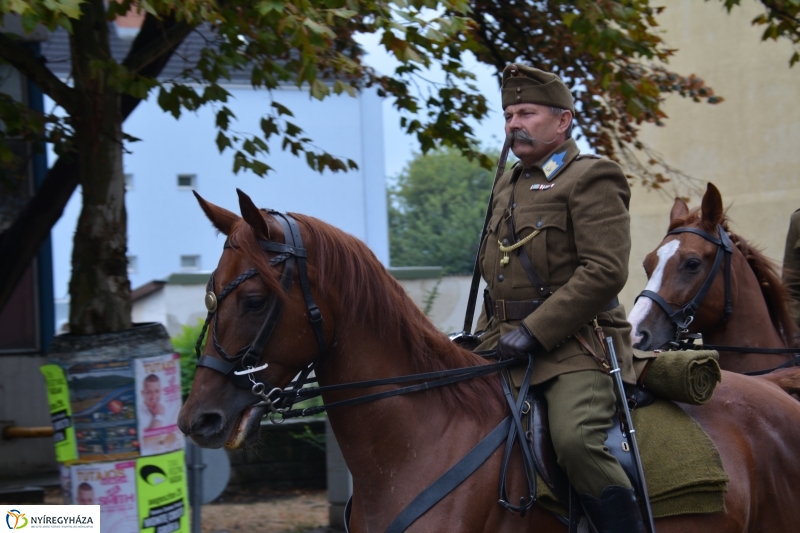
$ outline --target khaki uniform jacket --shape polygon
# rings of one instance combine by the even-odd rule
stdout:
[[[622,305],[608,311],[602,311],[618,294],[626,283],[631,244],[629,207],[630,189],[626,178],[617,163],[591,156],[581,156],[574,140],[568,139],[535,166],[526,169],[519,163],[502,176],[495,185],[490,221],[481,244],[479,259],[481,272],[492,300],[541,300],[515,252],[509,252],[510,262],[503,267],[498,242],[509,237],[506,216],[513,186],[515,206],[512,210],[518,238],[523,239],[538,229],[540,233],[523,245],[536,271],[552,293],[542,305],[522,321],[542,345],[546,353],[535,353],[532,384],[542,383],[561,374],[584,370],[599,370],[601,366],[573,336],[578,331],[600,357],[604,351],[590,324],[596,316],[606,335],[612,337],[625,381],[634,384],[630,327]],[[485,331],[477,350],[487,350],[495,347],[500,336],[516,329],[521,321],[499,321],[496,317],[488,318],[484,307],[476,331]]]
[[[786,286],[788,293],[788,302],[789,311],[794,323],[800,328],[800,210],[797,210],[791,215],[789,228],[787,234],[783,264],[783,280]]]

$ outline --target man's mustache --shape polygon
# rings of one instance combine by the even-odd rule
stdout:
[[[518,141],[526,144],[533,145],[535,141],[526,131],[522,129],[511,131],[506,139],[510,141],[510,145],[512,145]]]

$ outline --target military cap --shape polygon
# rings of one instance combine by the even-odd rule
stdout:
[[[502,74],[502,105],[503,109],[512,104],[531,103],[556,107],[569,110],[574,114],[574,102],[571,92],[561,79],[557,75],[524,65],[510,64],[504,70]]]

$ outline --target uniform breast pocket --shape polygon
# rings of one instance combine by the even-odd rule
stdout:
[[[567,247],[567,209],[565,204],[540,204],[518,207],[514,212],[517,235],[521,240],[538,231],[539,233],[523,246],[535,270],[547,285],[550,281],[550,263],[554,261],[551,256],[555,254],[568,253]],[[513,287],[529,287],[533,285],[517,257],[512,261],[513,267]]]

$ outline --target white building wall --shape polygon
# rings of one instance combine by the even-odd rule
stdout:
[[[160,109],[154,101],[142,103],[125,122],[125,132],[143,141],[127,144],[124,159],[125,172],[133,175],[132,184],[125,197],[128,213],[129,255],[136,256],[137,269],[130,274],[132,289],[180,270],[180,255],[199,255],[201,271],[213,270],[222,251],[223,237],[218,236],[200,209],[191,191],[177,187],[177,174],[197,174],[196,191],[209,201],[238,213],[237,187],[250,195],[258,206],[313,215],[364,240],[382,262],[389,263],[381,102],[375,93],[367,92],[354,99],[346,95],[333,96],[321,102],[311,99],[307,91],[288,89],[273,92],[273,99],[291,109],[295,114],[291,121],[304,129],[315,145],[338,157],[354,159],[360,167],[357,171],[318,174],[307,167],[304,157],[296,157],[280,149],[280,138],[270,145],[271,153],[265,160],[274,170],[263,179],[247,171],[234,175],[232,171],[233,153],[229,150],[220,155],[215,142],[214,116],[212,109],[203,109],[196,113],[186,113],[177,120]],[[80,209],[80,194],[75,194],[53,232],[55,295],[62,298],[67,295],[70,272],[72,239]],[[238,117],[230,129],[244,133],[260,133],[260,118],[269,111],[272,99],[269,93],[245,87],[228,87],[233,96],[227,105]]]

